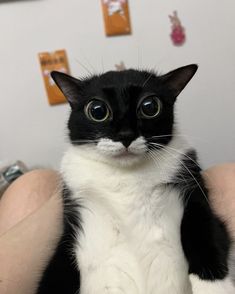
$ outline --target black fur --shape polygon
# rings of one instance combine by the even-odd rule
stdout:
[[[228,257],[231,241],[225,225],[214,213],[210,206],[210,201],[207,188],[201,175],[201,170],[198,164],[195,151],[192,151],[182,157],[181,169],[173,180],[174,186],[181,190],[185,207],[181,228],[181,237],[183,249],[186,257],[189,263],[189,273],[196,274],[202,279],[209,280],[224,279],[228,273]]]
[[[63,195],[65,211],[64,218],[64,231],[62,236],[59,242],[57,249],[55,253],[52,257],[43,275],[36,294],[53,294],[51,293],[60,294],[76,294],[79,287],[80,279],[79,272],[76,267],[76,263],[72,254],[73,238],[73,229],[81,230],[81,223],[78,212],[77,213],[79,204],[78,204],[71,200],[70,192],[67,188],[63,188]]]

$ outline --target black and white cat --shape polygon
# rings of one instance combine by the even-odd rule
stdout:
[[[174,105],[176,98],[197,71],[197,65],[189,65],[159,76],[153,72],[134,70],[126,70],[119,72],[110,72],[82,80],[78,80],[62,73],[53,72],[52,77],[68,99],[72,109],[68,125],[71,145],[63,157],[61,170],[65,185],[64,193],[65,201],[65,232],[58,249],[45,273],[38,293],[97,294],[234,294],[235,290],[229,275],[228,261],[231,241],[225,225],[210,208],[207,190],[202,179],[195,152],[179,133],[174,122]],[[72,261],[67,245],[76,261]]]

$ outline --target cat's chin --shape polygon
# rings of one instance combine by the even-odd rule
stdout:
[[[145,158],[143,155],[144,154],[136,154],[129,152],[124,152],[116,154],[110,154],[99,152],[97,155],[93,154],[93,159],[96,159],[94,160],[99,161],[112,166],[121,167],[130,167],[135,166],[142,163],[143,162]]]
[[[93,148],[89,148],[89,151],[85,149],[80,147],[78,151],[82,156],[93,160],[97,162],[101,162],[112,166],[121,167],[130,167],[135,166],[144,162],[145,158],[144,154],[136,154],[132,152],[125,152],[111,153],[94,150]]]
[[[133,166],[140,163],[144,160],[144,156],[139,154],[135,154],[130,152],[123,152],[123,153],[116,155],[110,156],[109,159],[109,163],[125,167],[125,166],[128,167]]]

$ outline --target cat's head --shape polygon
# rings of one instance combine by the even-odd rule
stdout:
[[[161,148],[168,144],[172,138],[173,133],[174,115],[174,105],[176,98],[193,76],[198,68],[195,64],[179,68],[164,75],[158,75],[154,72],[134,70],[126,70],[118,72],[111,71],[100,75],[96,75],[82,80],[79,80],[60,72],[52,72],[52,77],[67,98],[72,110],[68,123],[69,135],[72,144],[78,146],[78,148],[89,150],[97,160],[102,160],[106,162],[111,160],[123,165],[131,165],[144,159],[148,153],[152,150]]]

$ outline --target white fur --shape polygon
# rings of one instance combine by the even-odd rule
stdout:
[[[107,156],[117,156],[121,155],[127,151],[127,149],[130,153],[131,154],[136,155],[140,155],[146,153],[147,150],[146,143],[145,139],[141,136],[132,142],[128,148],[127,148],[120,142],[115,142],[110,139],[106,138],[100,140],[97,145],[98,151],[103,153]]]
[[[145,154],[147,150],[146,143],[145,145],[146,142],[143,137],[139,137],[131,143],[129,147],[127,148],[120,142],[115,142],[110,139],[102,139],[98,142],[97,147],[97,149],[93,155],[97,160],[97,154],[101,154],[100,155],[99,159],[106,162],[110,164],[111,161],[113,165],[115,165],[130,166],[136,164],[142,160],[144,158],[141,155]]]
[[[101,140],[96,148],[91,146],[71,146],[63,158],[62,167],[62,172],[68,186],[71,190],[74,198],[79,200],[83,207],[80,211],[82,220],[83,233],[80,232],[75,245],[75,252],[81,275],[81,294],[188,294],[192,293],[188,272],[188,266],[182,248],[180,238],[180,227],[183,211],[183,206],[178,192],[164,185],[172,177],[179,167],[180,152],[172,156],[164,150],[158,151],[158,162],[147,156],[144,138],[139,138],[130,145],[128,152],[121,143],[108,140]],[[179,136],[172,140],[169,146],[185,153],[188,148]]]
[[[200,294],[233,294],[235,293],[235,289],[231,279],[229,277],[223,280],[211,281],[207,281],[199,279],[198,277],[194,275],[190,275],[190,279],[192,284],[193,292],[193,293]]]

